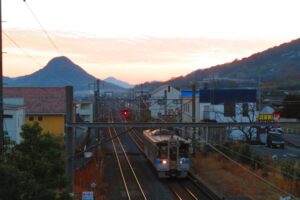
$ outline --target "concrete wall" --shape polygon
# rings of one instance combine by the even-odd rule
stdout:
[[[168,91],[168,86],[165,87],[155,93],[151,95],[151,97],[149,100],[150,104],[149,109],[151,111],[151,115],[153,118],[157,118],[161,115],[175,115],[179,114],[176,112],[181,109],[180,98],[180,92],[174,88],[170,86],[170,91]],[[166,95],[167,100],[166,104],[165,102],[164,104],[165,92],[166,90],[167,92],[167,97]]]
[[[21,129],[22,125],[24,124],[25,118],[24,106],[24,102],[23,98],[4,98],[4,114],[9,116],[10,114],[11,118],[4,118],[3,124],[4,128],[4,131],[6,131],[10,139],[18,144],[22,141],[21,135],[20,134],[22,130]]]
[[[42,115],[26,115],[26,123],[29,123],[38,122],[42,128],[44,133],[48,132],[52,134],[59,135],[63,135],[64,133],[64,116],[63,114],[51,115],[44,114]],[[43,117],[41,118],[39,120],[39,117]],[[30,119],[33,118],[33,120]]]

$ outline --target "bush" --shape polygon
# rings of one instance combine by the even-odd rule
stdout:
[[[259,155],[258,154],[254,154],[252,158],[251,167],[255,170],[259,169],[263,169],[263,168],[265,165],[264,159]]]
[[[252,155],[252,152],[249,145],[247,144],[241,144],[239,149],[239,153],[242,155],[239,156],[239,160],[243,163],[246,164],[250,164],[249,165],[251,164],[251,160],[250,159]]]
[[[281,173],[284,178],[289,180],[298,179],[299,181],[300,175],[300,166],[299,168],[300,163],[298,161],[297,163],[295,159],[286,159],[288,160],[284,160],[281,165]]]

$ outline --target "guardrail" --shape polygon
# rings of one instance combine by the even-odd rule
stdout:
[[[287,128],[284,127],[282,128],[285,134],[295,134],[300,135],[300,127],[298,128],[299,127],[295,128],[289,128],[291,127]]]

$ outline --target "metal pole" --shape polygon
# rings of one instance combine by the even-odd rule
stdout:
[[[0,56],[0,154],[2,154],[4,150],[4,138],[3,121],[3,68],[3,60],[2,53],[3,55],[2,48],[2,1],[0,0],[0,51],[1,49]]]
[[[73,194],[74,176],[74,145],[74,139],[73,128],[71,127],[67,127],[65,124],[65,130],[66,136],[65,142],[66,142],[65,146],[66,156],[66,166],[67,186],[67,191],[69,194]],[[67,86],[65,87],[66,95],[66,113],[65,120],[66,124],[74,122],[73,121],[73,87],[71,86]]]
[[[167,92],[165,89],[164,94],[164,99],[165,103],[164,101],[164,106],[165,112],[164,110],[165,114],[164,112],[165,116],[165,121],[167,118],[167,103],[168,105],[167,98]]]
[[[96,101],[97,109],[97,116],[99,122],[100,116],[100,81],[101,80],[97,79],[97,94],[96,98],[97,102]]]
[[[195,118],[196,112],[196,108],[195,95],[196,97],[195,92],[196,89],[194,88],[196,87],[194,83],[192,86],[192,121],[194,124],[196,120]],[[195,155],[195,133],[196,135],[195,127],[193,127],[192,139],[193,141],[193,155]]]

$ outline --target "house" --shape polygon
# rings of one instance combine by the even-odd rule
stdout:
[[[93,113],[94,115],[93,106],[93,102],[88,100],[83,100],[75,103],[76,105],[76,113],[84,122],[88,122],[92,123],[94,120]]]
[[[180,95],[182,104],[181,113],[181,118],[182,122],[192,122],[192,91],[190,90],[182,90]],[[199,90],[195,92],[195,122],[199,122],[200,120],[200,94]]]
[[[41,126],[44,132],[48,132],[60,135],[64,133],[64,119],[66,111],[66,103],[65,105],[66,96],[65,87],[11,87],[3,89],[4,98],[24,98],[25,118],[26,123],[38,122]]]
[[[152,117],[158,119],[158,118],[166,120],[172,118],[178,118],[181,109],[180,96],[180,91],[176,89],[170,85],[163,85],[150,92],[149,104],[149,108]]]
[[[16,142],[16,144],[19,144],[22,140],[22,138],[20,134],[22,132],[21,128],[25,121],[24,102],[23,98],[5,98],[3,99],[4,105],[3,104],[4,110],[4,115],[8,117],[4,117],[3,123],[4,131],[7,137],[12,141]]]
[[[216,90],[210,89],[200,90],[200,120],[203,121],[226,122],[250,122],[256,121],[256,89],[214,89]]]

